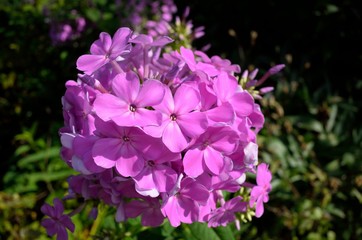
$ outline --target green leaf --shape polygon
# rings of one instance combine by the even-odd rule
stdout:
[[[310,116],[290,116],[286,118],[293,123],[293,125],[302,129],[318,132],[318,133],[323,132],[323,126],[321,122]]]
[[[219,227],[214,229],[214,230],[220,238],[220,239],[225,240],[235,240],[235,238],[231,229],[229,225],[225,226],[227,227]]]
[[[92,8],[86,9],[86,13],[85,11],[87,17],[92,21],[94,22],[98,22],[99,21],[101,16],[100,12],[96,9]]]
[[[14,154],[15,156],[19,156],[29,151],[30,150],[30,146],[28,145],[23,145],[19,146],[16,150]]]
[[[58,147],[53,147],[48,149],[47,149],[30,155],[19,160],[18,162],[18,166],[21,168],[22,168],[30,164],[32,164],[39,161],[43,161],[46,159],[53,158],[59,156],[60,148]]]
[[[212,240],[222,240],[216,233],[214,230],[214,229],[208,227],[206,223],[194,223],[190,225],[188,225],[188,229],[189,227],[192,238],[192,239],[199,240],[205,240],[203,239]]]

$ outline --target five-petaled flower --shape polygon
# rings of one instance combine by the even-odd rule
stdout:
[[[60,199],[56,198],[53,201],[54,207],[53,207],[48,204],[44,204],[41,208],[42,213],[48,216],[50,218],[46,218],[42,220],[41,225],[46,228],[48,236],[53,236],[57,233],[57,240],[64,240],[68,239],[67,229],[68,229],[72,232],[74,232],[75,227],[71,220],[69,216],[63,213],[64,209],[63,205]]]
[[[128,42],[132,32],[129,28],[120,28],[114,35],[112,39],[108,33],[102,32],[99,36],[99,40],[95,41],[91,46],[90,50],[91,54],[86,54],[79,57],[76,64],[78,69],[85,72],[87,74],[91,75],[97,70],[111,61],[123,56],[128,53],[129,53],[131,45]]]

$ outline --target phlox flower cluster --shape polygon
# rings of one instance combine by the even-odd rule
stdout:
[[[82,73],[78,75],[77,81],[70,80],[66,82],[66,92],[62,99],[64,119],[64,126],[60,131],[62,145],[61,158],[80,174],[69,178],[69,198],[81,196],[84,200],[98,200],[116,209],[115,220],[121,221],[140,216],[143,226],[160,226],[166,218],[174,228],[183,223],[206,222],[211,227],[223,226],[237,219],[235,215],[255,208],[257,218],[263,214],[263,204],[268,201],[268,194],[271,189],[271,175],[265,163],[258,164],[258,147],[256,142],[257,134],[264,125],[264,117],[259,106],[249,92],[241,87],[235,74],[240,72],[240,67],[217,56],[209,58],[205,53],[185,48],[165,53],[162,49],[173,40],[168,37],[156,37],[134,33],[128,28],[121,28],[112,36],[103,32],[91,46],[89,54],[81,55],[77,61],[77,67]],[[240,188],[249,189],[249,196],[240,196],[239,192]],[[246,181],[249,175],[256,177],[256,185]]]

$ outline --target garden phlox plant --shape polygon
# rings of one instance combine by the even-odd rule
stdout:
[[[101,202],[115,209],[115,220],[119,222],[140,216],[143,225],[155,227],[160,225],[167,219],[174,228],[182,223],[205,222],[210,227],[225,226],[232,221],[238,223],[237,214],[255,212],[256,217],[262,216],[271,188],[271,175],[267,164],[258,162],[257,135],[264,123],[264,117],[254,95],[259,96],[254,87],[258,85],[255,71],[242,73],[240,80],[235,75],[241,71],[239,66],[217,56],[209,57],[204,53],[183,47],[173,51],[163,51],[172,39],[166,36],[155,37],[136,33],[128,28],[120,28],[112,35],[102,32],[90,48],[90,53],[78,57],[77,67],[80,72],[76,81],[70,80],[66,82],[66,91],[62,99],[64,120],[64,126],[60,131],[62,159],[79,174],[69,178],[69,193],[66,199],[79,198],[86,202]],[[58,236],[64,236],[65,226],[73,232],[74,226],[59,211],[63,211],[60,200],[56,200],[56,215],[51,210],[43,211],[48,216],[43,225],[49,228],[49,221],[57,221],[59,225]],[[281,70],[284,65],[277,65],[267,72],[261,80]],[[56,230],[47,228],[50,235],[57,234]],[[65,221],[58,221],[61,216]]]

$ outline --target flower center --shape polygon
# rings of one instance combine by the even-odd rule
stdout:
[[[177,120],[177,116],[175,114],[171,114],[170,117],[171,121],[176,121]]]
[[[131,139],[127,136],[123,136],[123,138],[122,138],[124,142],[129,142],[130,140]]]
[[[136,110],[136,106],[133,104],[132,103],[129,107],[129,109],[131,112],[135,112]]]
[[[203,150],[207,148],[210,144],[208,141],[207,141],[203,142],[203,144],[201,146],[202,151]]]
[[[148,161],[147,162],[148,166],[152,167],[155,166],[155,162],[151,160],[150,160]]]

